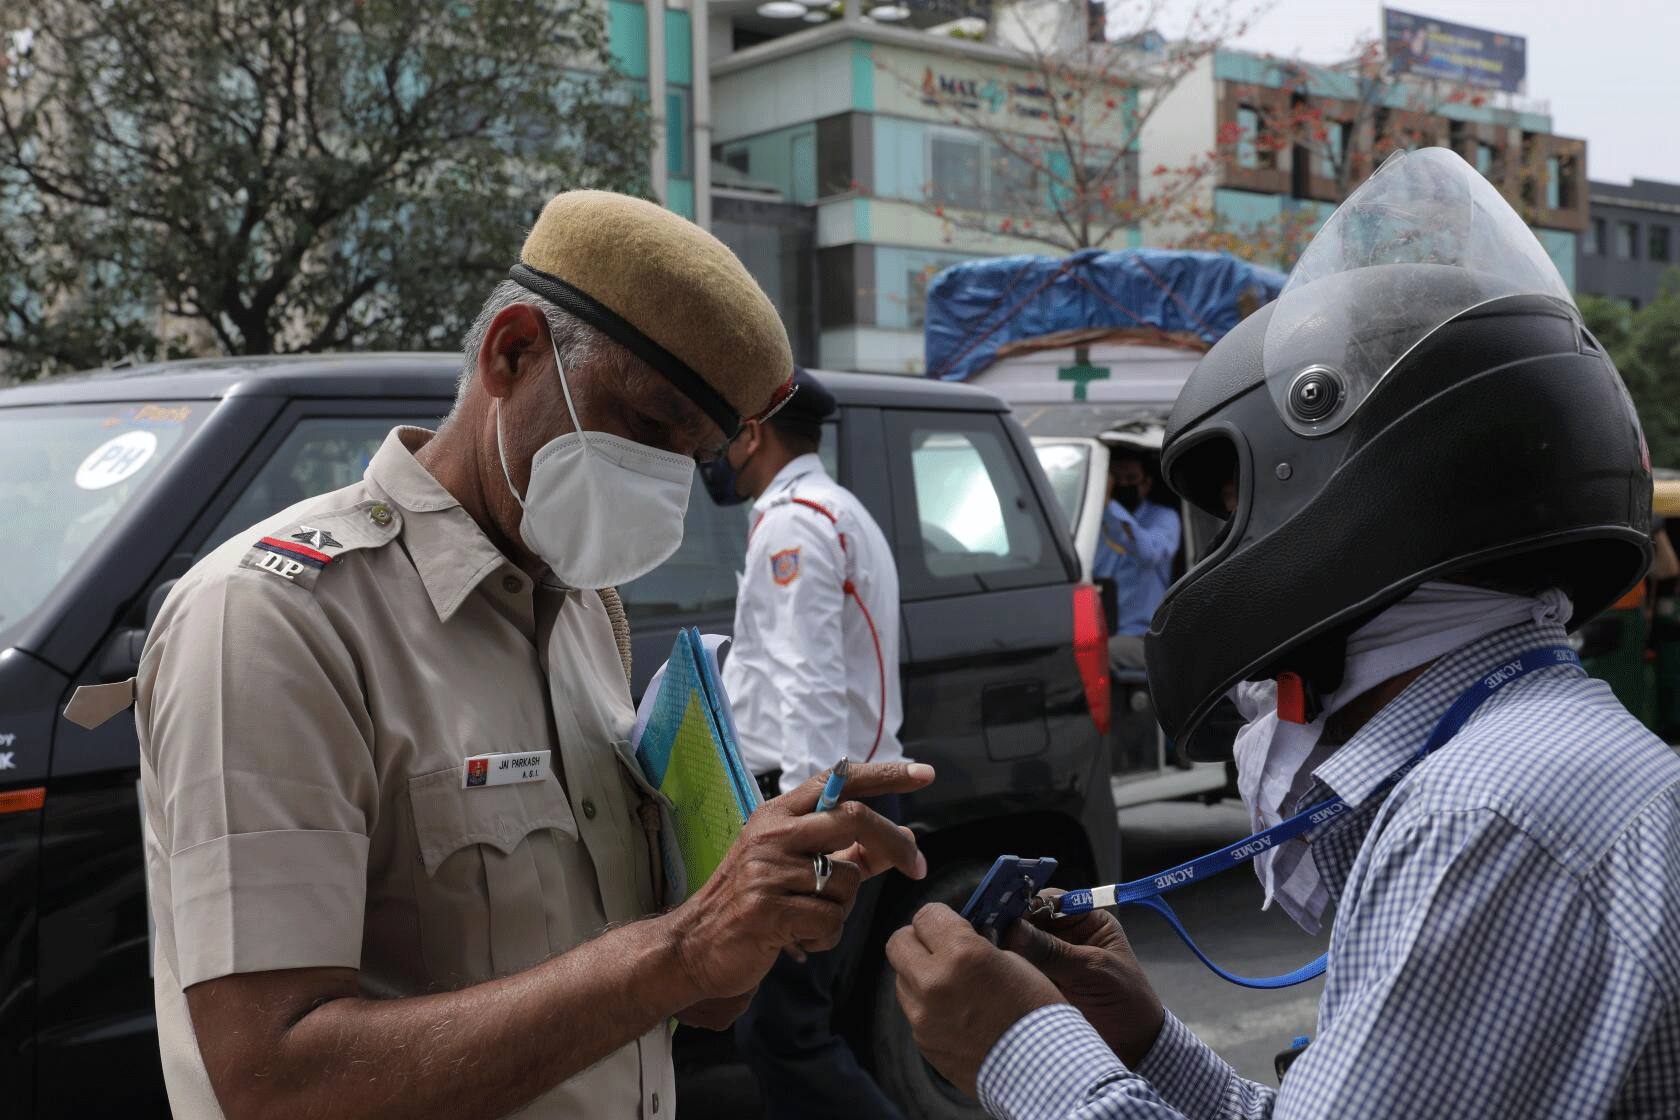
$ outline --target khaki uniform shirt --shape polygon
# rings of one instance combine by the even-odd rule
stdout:
[[[412,455],[431,435],[412,427],[391,433],[360,484],[300,504],[216,549],[178,583],[152,632],[136,684],[150,902],[156,926],[155,986],[163,1065],[176,1117],[220,1117],[189,1019],[184,988],[229,974],[313,966],[355,967],[369,995],[396,997],[467,986],[528,968],[603,931],[657,910],[655,849],[644,829],[645,789],[625,752],[634,713],[614,629],[600,594],[532,585]],[[668,1117],[675,1111],[669,1030],[664,1024],[538,1099],[522,1117]],[[463,788],[463,760],[474,755],[552,749],[552,775],[539,782]],[[322,569],[252,546],[264,537],[305,546],[332,558]]]

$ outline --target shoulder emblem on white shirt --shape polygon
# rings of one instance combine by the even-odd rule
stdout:
[[[785,586],[791,584],[799,577],[800,571],[799,548],[796,547],[772,553],[770,557],[771,574],[775,583]]]

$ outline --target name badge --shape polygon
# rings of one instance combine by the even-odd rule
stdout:
[[[491,786],[544,780],[549,775],[551,751],[544,750],[535,752],[487,754],[469,757],[464,763],[462,783],[464,788]]]

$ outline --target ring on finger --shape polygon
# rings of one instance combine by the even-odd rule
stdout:
[[[821,894],[832,876],[833,870],[832,862],[827,854],[820,854],[812,857],[815,882],[814,894]]]

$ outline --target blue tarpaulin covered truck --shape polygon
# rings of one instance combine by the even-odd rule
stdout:
[[[1045,382],[1024,401],[1119,399],[1144,404],[1170,404],[1175,394],[1126,386],[1129,372],[1163,372],[1126,369],[1160,360],[1146,351],[1164,351],[1185,375],[1198,356],[1256,308],[1277,297],[1285,279],[1282,273],[1221,253],[1151,249],[1087,250],[1062,258],[1028,255],[970,261],[945,269],[931,281],[926,299],[925,366],[928,376],[944,380],[977,380],[998,391],[1000,381],[1025,393],[1034,379]],[[1074,349],[1089,350],[1086,369],[1070,368]]]

